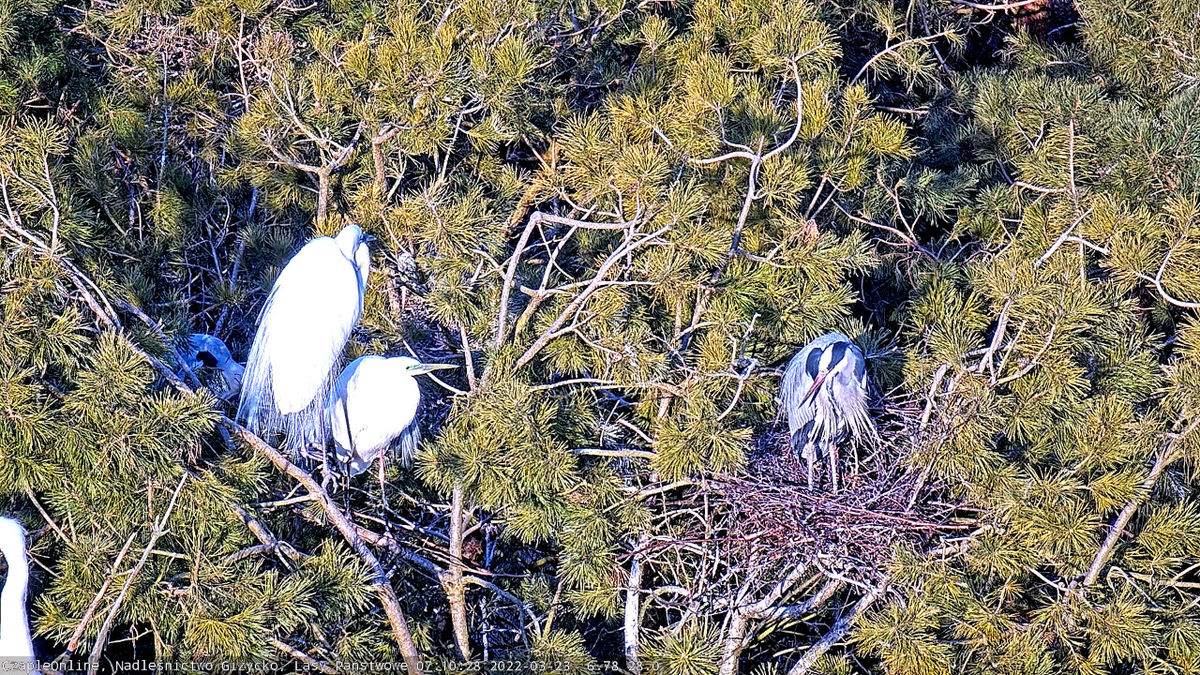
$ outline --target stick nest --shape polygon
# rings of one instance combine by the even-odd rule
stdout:
[[[729,555],[779,569],[801,564],[871,584],[870,576],[884,570],[898,545],[923,548],[951,530],[948,526],[954,507],[933,499],[941,491],[921,478],[921,470],[908,461],[917,445],[917,411],[910,408],[893,408],[875,417],[882,420],[881,443],[873,449],[841,447],[840,489],[832,493],[826,461],[819,464],[818,481],[811,489],[806,482],[806,467],[792,456],[786,432],[763,433],[743,472],[715,478],[706,483],[707,496],[729,543]]]

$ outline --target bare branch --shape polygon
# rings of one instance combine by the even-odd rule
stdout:
[[[166,524],[175,507],[180,493],[190,474],[184,473],[173,493],[165,512],[154,524],[147,543],[137,563],[128,573],[121,590],[113,602],[100,628],[88,660],[88,672],[97,672],[102,652],[107,643],[109,634],[116,616],[129,592],[133,582],[144,567],[159,538],[167,531]]]
[[[806,565],[797,565],[783,579],[778,582],[760,599],[747,605],[733,608],[731,613],[724,643],[722,660],[720,666],[719,675],[736,675],[738,671],[738,657],[744,645],[747,625],[750,618],[767,614],[774,604],[778,602],[801,578],[807,569]]]
[[[870,590],[862,596],[848,612],[837,620],[825,636],[812,646],[792,668],[788,670],[787,675],[803,675],[808,672],[819,658],[844,637],[852,626],[853,622],[875,602],[883,593],[885,587],[881,585]]]
[[[671,225],[666,225],[654,232],[635,239],[630,239],[615,250],[600,266],[591,282],[559,315],[542,335],[534,342],[516,362],[516,367],[520,368],[529,363],[544,346],[550,342],[564,325],[600,287],[609,271],[625,256],[644,245],[657,239],[671,229]]]
[[[1184,430],[1174,436],[1158,455],[1147,477],[1143,483],[1141,493],[1125,505],[1114,522],[1082,581],[1082,586],[1086,588],[1094,584],[1103,568],[1107,564],[1124,529],[1137,510],[1150,496],[1161,475],[1167,466],[1179,458],[1177,449],[1180,442],[1194,431],[1200,424],[1200,415],[1187,424]]]
[[[642,591],[643,563],[639,549],[644,545],[644,540],[635,547],[632,556],[629,576],[626,588],[626,597],[624,615],[624,652],[626,659],[626,668],[630,675],[641,675],[642,669],[640,650],[641,617],[640,596]]]
[[[442,576],[441,581],[447,595],[456,645],[464,662],[470,661],[469,631],[467,621],[462,559],[464,534],[464,516],[463,487],[461,482],[455,484],[452,493],[450,516],[450,562],[449,569]]]
[[[319,672],[325,673],[331,675],[336,675],[339,671],[327,663],[315,659],[303,652],[290,646],[275,637],[272,637],[267,640],[271,645],[281,652]]]

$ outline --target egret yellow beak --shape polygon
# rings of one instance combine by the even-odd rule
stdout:
[[[424,363],[420,363],[408,367],[408,373],[415,376],[415,375],[426,374],[436,370],[453,369],[458,367],[450,364]]]

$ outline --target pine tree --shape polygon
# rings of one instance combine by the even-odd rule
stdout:
[[[1194,6],[1078,0],[1076,23],[1030,34],[1019,3],[731,0],[681,3],[559,2],[151,2],[0,4],[0,494],[32,534],[32,623],[45,657],[271,663],[339,673],[356,663],[426,659],[432,672],[474,671],[482,660],[525,659],[527,671],[575,672],[617,664],[632,673],[1195,671],[1200,660],[1194,606],[1200,523],[1194,501],[1200,380],[1196,220]],[[245,355],[265,293],[298,245],[354,220],[378,238],[363,318],[345,355],[406,354],[462,367],[424,385],[423,442],[414,468],[388,467],[386,500],[372,477],[324,482],[230,421],[231,411],[179,357],[191,332],[213,333]],[[838,495],[802,488],[777,425],[780,370],[806,341],[835,328],[851,336],[869,356],[884,444],[853,456],[852,484]]]

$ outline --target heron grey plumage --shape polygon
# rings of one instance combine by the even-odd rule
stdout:
[[[183,357],[189,369],[195,372],[204,367],[215,369],[220,375],[219,380],[215,383],[220,390],[213,392],[224,399],[237,393],[240,389],[245,369],[243,365],[234,360],[226,344],[218,338],[207,334],[196,333],[189,335],[188,348]]]
[[[838,487],[837,460],[837,445],[848,440],[857,443],[873,444],[878,438],[868,407],[869,384],[864,355],[846,335],[831,331],[813,340],[791,359],[785,371],[782,386],[782,403],[788,419],[790,444],[798,459],[802,456],[806,460],[808,485],[813,485],[815,461],[820,457],[829,456],[831,483],[834,490]]]

